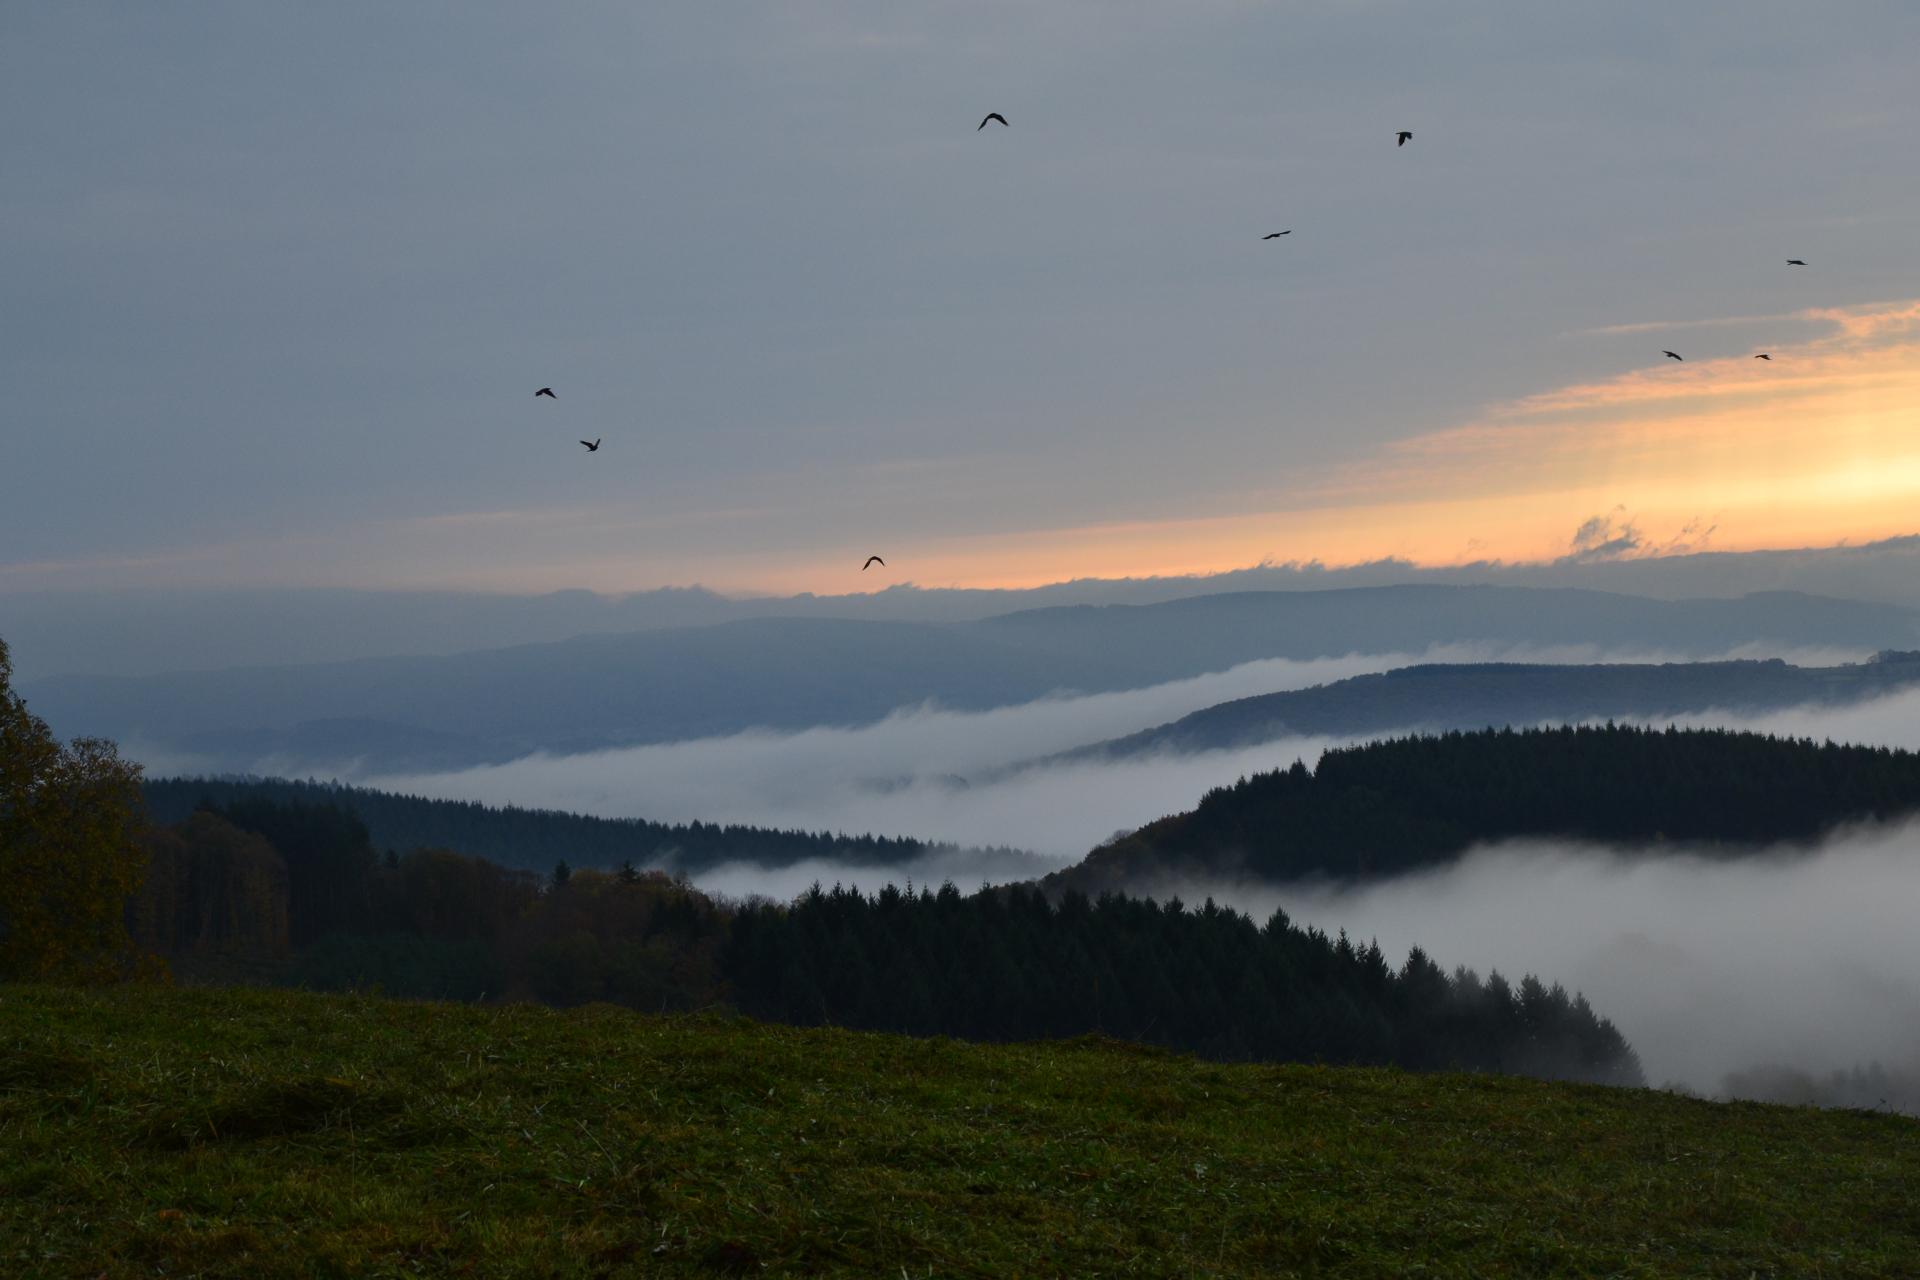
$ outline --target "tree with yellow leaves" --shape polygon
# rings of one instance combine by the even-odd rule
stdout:
[[[143,822],[138,765],[121,759],[110,740],[82,738],[63,746],[12,689],[10,654],[0,640],[0,977],[94,981],[121,977],[149,966],[134,955],[125,923],[125,907],[144,873],[145,858],[137,839]]]

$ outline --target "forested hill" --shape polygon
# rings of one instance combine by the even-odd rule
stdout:
[[[180,821],[204,802],[225,810],[237,804],[333,805],[361,819],[376,849],[402,851],[420,848],[450,849],[509,867],[547,872],[561,859],[576,867],[620,867],[623,863],[692,873],[724,863],[745,862],[774,868],[813,858],[875,867],[909,861],[930,850],[926,842],[905,838],[855,836],[700,823],[670,825],[639,819],[609,819],[557,811],[424,798],[338,784],[276,779],[180,779],[147,780],[142,786],[152,819],[162,824]]]
[[[1920,684],[1920,652],[1884,651],[1865,663],[1820,667],[1798,667],[1778,659],[1662,664],[1426,664],[1348,678],[1324,685],[1238,699],[1202,709],[1176,721],[1058,755],[1051,759],[1115,758],[1159,752],[1195,752],[1253,745],[1291,735],[1342,735],[1414,730],[1429,731],[1574,722],[1591,719],[1655,717],[1713,710],[1757,712],[1801,705],[1837,705],[1865,700]]]
[[[1352,879],[1386,876],[1446,862],[1477,842],[1524,836],[1554,836],[1631,844],[1662,839],[1732,856],[1769,843],[1809,839],[1845,821],[1892,818],[1920,808],[1920,755],[1896,749],[1824,744],[1725,730],[1660,730],[1612,726],[1463,732],[1380,741],[1326,752],[1312,772],[1300,763],[1209,792],[1194,811],[1163,818],[1092,852],[1084,861],[1047,878],[1049,889],[1150,891],[1184,877],[1223,875],[1279,881],[1315,876]]]

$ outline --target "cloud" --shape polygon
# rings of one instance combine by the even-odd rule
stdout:
[[[1645,543],[1637,527],[1628,519],[1624,518],[1624,507],[1616,507],[1614,512],[1591,517],[1580,525],[1571,540],[1569,554],[1561,558],[1560,563],[1578,564],[1623,557],[1644,549]]]
[[[1651,542],[1642,532],[1622,504],[1610,512],[1590,517],[1578,527],[1569,542],[1570,551],[1552,562],[1557,567],[1577,566],[1629,559],[1642,559],[1695,554],[1706,550],[1719,525],[1697,516],[1689,519],[1665,542]]]
[[[1664,320],[1622,323],[1578,330],[1565,336],[1572,337],[1617,336],[1640,334],[1680,329],[1700,329],[1776,323],[1795,320],[1807,321],[1820,318],[1819,313],[1808,311],[1675,320]]]

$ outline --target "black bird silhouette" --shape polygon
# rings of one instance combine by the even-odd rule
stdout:
[[[1771,358],[1770,354],[1764,353],[1759,353],[1754,356],[1754,358],[1770,362]]]
[[[862,568],[863,572],[874,564],[877,563],[885,568],[885,561],[880,557],[876,555],[869,557]]]
[[[1411,131],[1399,131],[1397,134],[1397,146],[1402,147],[1412,138],[1413,134]]]
[[[1808,264],[1803,260],[1795,259],[1787,260],[1787,265],[1795,265],[1804,266]]]
[[[1670,350],[1663,350],[1663,355],[1678,361],[1683,360],[1682,356],[1675,352]]]
[[[543,396],[550,398],[557,398],[551,387],[543,387],[534,393],[536,398]]]
[[[1276,233],[1271,233],[1262,237],[1263,240],[1269,240],[1291,234],[1291,229]]]
[[[992,112],[985,116],[978,127],[976,131],[982,130],[988,122],[997,121],[1004,126],[1008,126],[1007,120],[1000,114],[996,112]]]
[[[581,440],[580,443],[590,452],[594,452],[598,450],[602,441],[598,438],[591,442]]]

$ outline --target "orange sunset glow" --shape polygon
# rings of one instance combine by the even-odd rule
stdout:
[[[1770,362],[1742,355],[1655,366],[1494,406],[1474,422],[1421,434],[1280,493],[1238,495],[1219,504],[1240,509],[1188,518],[1027,530],[913,543],[898,558],[922,585],[1020,587],[1073,578],[1211,573],[1270,559],[1349,564],[1391,556],[1434,567],[1484,560],[1539,561],[1575,554],[1574,533],[1593,516],[1638,532],[1629,556],[1828,544],[1908,533],[1920,524],[1920,301],[1808,311],[1794,318],[1825,330],[1807,341],[1769,347]],[[714,585],[803,591],[846,579],[844,566],[810,554],[715,575]]]
[[[1215,495],[1205,509],[1102,522],[903,534],[883,546],[847,545],[827,530],[781,534],[796,509],[787,498],[687,513],[619,503],[452,513],[364,525],[346,534],[154,551],[141,560],[147,570],[212,580],[262,564],[313,581],[343,555],[384,585],[527,592],[574,586],[619,593],[678,581],[735,593],[870,591],[905,582],[928,587],[1019,588],[1073,579],[1209,574],[1267,562],[1315,562],[1332,567],[1391,557],[1423,566],[1634,557],[1858,543],[1920,530],[1920,301],[1901,301],[1772,317],[1803,336],[1721,357],[1667,361],[1489,406],[1467,422],[1414,433],[1348,460]],[[912,502],[952,461],[907,466],[885,463],[848,476],[813,477],[845,503]],[[1626,327],[1659,344],[1726,348],[1697,331],[1754,327],[1747,317]],[[81,577],[96,567],[83,560],[8,565],[0,575],[20,585]],[[862,577],[857,566],[876,549],[889,566]],[[727,545],[706,545],[707,532],[736,531]]]

